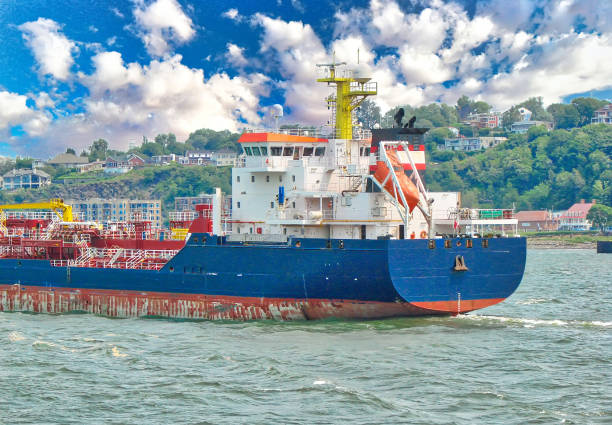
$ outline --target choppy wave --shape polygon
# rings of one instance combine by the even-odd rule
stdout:
[[[569,326],[592,327],[601,327],[606,328],[612,326],[612,322],[602,321],[586,321],[572,320],[550,319],[521,318],[489,315],[468,314],[456,316],[456,319],[464,320],[483,321],[496,322],[520,325],[524,327],[547,326]]]
[[[8,333],[8,338],[10,342],[16,342],[25,340],[25,336],[21,333],[17,331],[12,331]]]

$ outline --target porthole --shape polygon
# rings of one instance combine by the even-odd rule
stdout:
[[[482,239],[482,247],[484,248],[488,248],[489,244],[489,240],[487,239]]]
[[[344,242],[345,241],[341,240],[339,242],[339,247],[340,249],[344,249]]]
[[[473,243],[472,239],[467,239],[466,242],[466,246],[467,248],[471,248],[473,247]]]
[[[444,247],[447,248],[451,248],[451,241],[450,239],[446,239],[444,242]]]
[[[171,266],[169,269],[170,272],[174,272],[174,267]]]
[[[300,241],[296,241],[295,246],[296,247],[298,248],[301,247],[301,243]]]
[[[435,240],[431,239],[428,242],[428,248],[431,249],[435,249]]]
[[[458,247],[460,247],[462,245],[461,240],[457,240],[456,245]]]

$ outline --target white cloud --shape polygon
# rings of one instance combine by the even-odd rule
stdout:
[[[170,42],[180,45],[185,43],[192,39],[195,35],[195,31],[192,20],[183,11],[179,3],[175,0],[158,0],[146,6],[143,1],[139,0],[133,12],[137,23],[141,31],[140,36],[143,41],[148,52],[151,56],[161,57],[170,53],[171,49]]]
[[[136,63],[125,63],[119,52],[102,52],[92,58],[94,73],[87,75],[80,72],[79,81],[90,91],[90,96],[83,100],[84,112],[59,119],[49,128],[40,144],[40,149],[47,152],[58,151],[68,140],[72,147],[80,150],[87,147],[95,138],[102,137],[107,139],[113,148],[126,149],[128,140],[140,139],[144,135],[152,137],[160,133],[174,132],[181,141],[195,130],[204,127],[218,130],[228,129],[236,132],[242,123],[256,125],[261,121],[259,99],[268,93],[268,77],[257,73],[232,77],[224,73],[215,74],[206,79],[202,70],[183,65],[181,56],[177,55],[161,60],[153,60],[147,66]]]
[[[263,37],[260,43],[260,51],[275,62],[279,72],[284,79],[277,85],[284,90],[285,105],[291,109],[290,117],[286,118],[304,122],[320,124],[328,120],[328,114],[324,104],[324,99],[329,93],[329,89],[325,86],[316,82],[317,74],[317,63],[327,63],[330,59],[322,43],[310,25],[295,21],[286,22],[281,19],[274,19],[262,14],[256,14],[252,21],[263,28]]]
[[[532,53],[523,57],[511,72],[501,73],[491,78],[485,82],[481,91],[483,96],[491,102],[502,107],[507,107],[533,96],[542,96],[545,103],[560,102],[562,98],[570,94],[584,92],[595,89],[603,89],[612,87],[612,37],[608,34],[601,35],[593,34],[580,34],[572,33],[552,40],[543,46],[541,51]]]
[[[36,136],[42,134],[46,129],[50,121],[50,119],[47,114],[33,109],[27,106],[27,96],[22,95],[6,91],[0,91],[0,130],[6,132],[12,127],[21,125],[26,132],[32,136]]]
[[[18,27],[22,32],[24,39],[32,51],[39,66],[40,73],[44,75],[50,75],[59,80],[67,80],[70,75],[70,69],[74,62],[72,55],[73,51],[77,50],[76,44],[60,33],[61,28],[59,24],[52,20],[44,18],[38,18],[38,20],[24,23]]]
[[[227,51],[225,56],[229,63],[239,68],[243,67],[248,64],[247,60],[244,56],[244,49],[232,43],[227,43]]]
[[[37,109],[51,108],[55,108],[55,103],[48,93],[44,92],[41,92],[34,98]]]
[[[117,17],[122,19],[124,18],[124,14],[115,7],[113,7],[110,9],[113,14]]]
[[[224,17],[232,20],[239,21],[243,18],[242,17],[239,13],[237,9],[233,8],[231,8],[224,12],[222,15]]]

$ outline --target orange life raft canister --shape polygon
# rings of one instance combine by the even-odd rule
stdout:
[[[395,151],[386,151],[387,155],[392,165],[408,206],[410,213],[415,208],[419,201],[419,195],[417,187],[415,185],[405,173],[402,165],[399,160]],[[384,161],[377,161],[377,167],[374,176],[375,179],[382,184],[385,180],[390,171],[387,165]],[[384,187],[391,195],[395,197],[402,206],[406,207],[403,202],[400,195],[395,196],[392,177],[389,177]]]

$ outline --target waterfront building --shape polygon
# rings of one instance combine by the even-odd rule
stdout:
[[[545,211],[521,211],[515,214],[518,221],[518,227],[521,232],[543,231],[553,231],[558,230],[559,220],[554,218],[552,212],[544,210]]]
[[[152,156],[151,159],[154,164],[159,165],[167,165],[173,162],[178,162],[178,158],[182,158],[178,155],[174,154],[167,154],[165,155],[160,155]]]
[[[474,127],[483,128],[494,128],[501,127],[501,112],[495,111],[487,113],[472,113],[468,115],[464,121],[464,123]]]
[[[214,194],[200,194],[200,195],[189,197],[175,197],[175,211],[180,212],[192,211],[196,211],[195,205],[212,205],[213,200],[215,196]],[[232,204],[231,199],[232,199],[231,195],[224,195],[223,199],[224,203],[223,210],[226,211],[231,211]]]
[[[511,132],[521,134],[528,132],[529,128],[540,125],[544,125],[549,131],[553,129],[553,122],[543,121],[531,120],[532,112],[526,108],[522,107],[518,111],[521,117],[520,121],[514,122],[511,126]]]
[[[162,222],[161,207],[161,200],[141,200],[119,199],[105,199],[93,198],[86,200],[79,200],[65,201],[72,206],[75,216],[84,221],[113,222],[139,220],[151,221],[154,227],[161,227]]]
[[[125,173],[132,169],[137,167],[141,167],[145,165],[148,158],[142,154],[129,153],[131,154],[111,157],[107,157],[105,164],[105,173]]]
[[[43,171],[35,169],[13,169],[2,176],[2,190],[12,190],[22,188],[26,189],[35,188],[39,188],[51,184],[51,176]]]
[[[504,137],[456,137],[458,138],[445,139],[443,150],[464,151],[477,151],[483,149],[487,149],[491,147],[496,146],[508,139]]]
[[[612,103],[611,103],[595,111],[591,120],[591,123],[595,124],[598,123],[602,123],[612,125]]]
[[[587,218],[588,213],[591,208],[596,202],[594,199],[591,203],[586,203],[583,198],[580,202],[573,205],[564,213],[559,218],[559,230],[574,231],[582,231],[589,230],[592,226],[591,222]]]
[[[103,161],[94,161],[92,162],[91,162],[79,165],[77,167],[80,173],[83,173],[95,171],[103,171],[104,169],[105,162]]]
[[[47,161],[47,164],[58,167],[61,166],[70,168],[74,168],[88,163],[89,161],[88,157],[84,156],[77,156],[71,153],[62,153]]]

